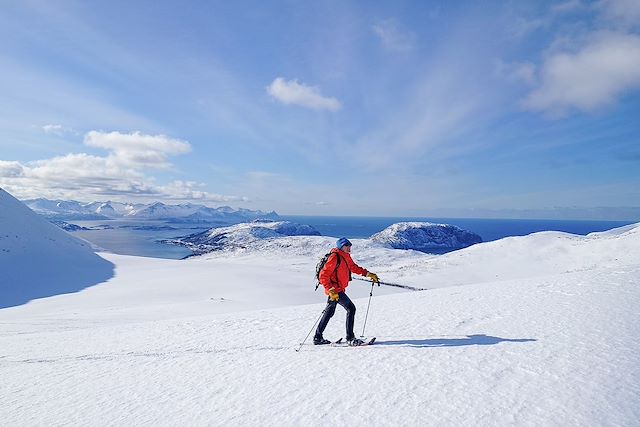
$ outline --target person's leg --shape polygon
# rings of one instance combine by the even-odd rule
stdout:
[[[355,306],[346,293],[343,292],[339,294],[339,298],[338,303],[345,309],[347,313],[346,318],[346,336],[347,342],[355,338],[354,329],[354,322],[356,310]]]
[[[321,340],[323,337],[323,333],[329,321],[333,316],[335,312],[337,303],[338,302],[334,301],[328,300],[328,302],[323,315],[319,323],[315,333],[314,340]]]

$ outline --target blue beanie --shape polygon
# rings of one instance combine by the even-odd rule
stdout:
[[[337,240],[336,245],[337,248],[340,249],[344,246],[352,246],[352,244],[347,238],[343,237],[341,237],[341,238]]]

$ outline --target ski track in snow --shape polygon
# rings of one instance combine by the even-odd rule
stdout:
[[[68,329],[62,321],[59,328],[23,335],[18,328],[7,331],[1,322],[0,357],[2,418],[7,425],[119,424],[168,425],[182,424],[209,425],[370,425],[632,425],[640,419],[640,371],[636,357],[640,346],[628,339],[639,334],[638,322],[610,313],[612,306],[622,314],[633,312],[639,305],[638,279],[640,269],[572,273],[562,276],[439,289],[426,292],[373,297],[366,331],[379,337],[375,345],[362,348],[336,348],[305,345],[299,353],[293,351],[323,307],[318,305],[120,324],[97,324],[79,329]],[[325,335],[335,338],[343,335],[344,314],[338,310]],[[359,299],[356,332],[360,331],[367,299]]]

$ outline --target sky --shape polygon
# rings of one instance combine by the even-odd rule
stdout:
[[[589,211],[598,208],[612,218],[640,205],[640,2],[636,0],[500,1],[392,1],[237,1],[0,1],[0,186],[18,198],[181,203],[187,202],[277,211],[281,214],[406,216],[467,216],[484,211],[500,217],[506,212]]]

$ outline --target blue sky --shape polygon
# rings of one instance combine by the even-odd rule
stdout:
[[[347,215],[465,215],[473,211],[534,210],[558,207],[584,208],[640,206],[640,2],[636,0],[570,1],[410,2],[299,2],[25,1],[0,4],[0,186],[20,198],[43,197],[88,200],[191,202],[277,211],[286,214]]]

